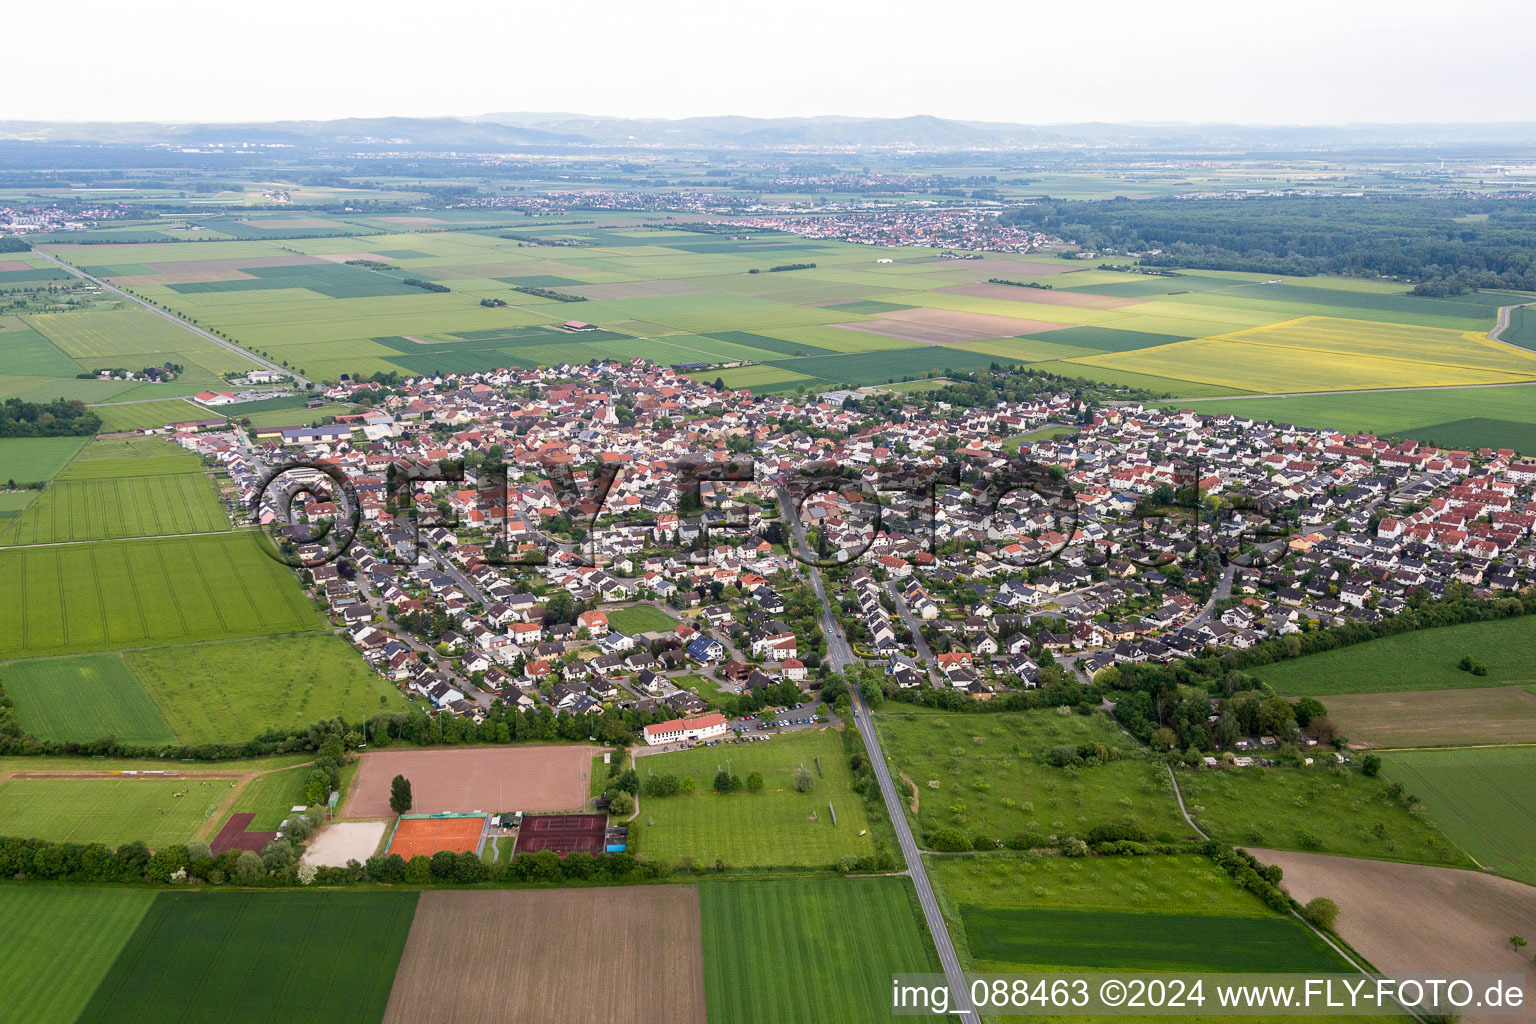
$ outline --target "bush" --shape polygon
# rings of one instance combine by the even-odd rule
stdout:
[[[972,843],[963,831],[953,828],[942,828],[930,833],[927,837],[928,849],[938,852],[959,852],[968,851],[973,849]]]
[[[608,813],[615,816],[626,816],[634,811],[634,798],[626,792],[620,791],[610,795]]]
[[[254,851],[244,850],[240,852],[235,867],[235,876],[241,884],[251,885],[259,882],[266,874],[266,867],[260,855]]]
[[[1322,929],[1332,931],[1339,911],[1337,904],[1329,898],[1323,897],[1316,897],[1307,903],[1303,909],[1303,915],[1312,923]]]
[[[1380,757],[1374,754],[1367,754],[1363,759],[1361,765],[1362,773],[1367,777],[1375,777],[1379,775],[1382,763]]]

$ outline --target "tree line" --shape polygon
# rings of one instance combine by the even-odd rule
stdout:
[[[102,422],[98,414],[90,411],[82,401],[59,398],[49,402],[31,402],[9,397],[0,406],[0,438],[71,436],[93,436],[100,430]]]
[[[1325,274],[1393,276],[1432,284],[1422,294],[1454,294],[1469,287],[1536,289],[1536,200],[1409,196],[1313,197],[1292,196],[1202,200],[1164,199],[1081,201],[1051,200],[1003,213],[1001,222],[1057,235],[1090,248],[1134,252],[1163,251],[1141,259],[1146,265],[1244,271],[1302,276]]]

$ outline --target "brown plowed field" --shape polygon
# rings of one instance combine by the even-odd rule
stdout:
[[[1341,909],[1336,924],[1339,934],[1386,976],[1444,977],[1467,973],[1519,973],[1531,970],[1529,956],[1516,953],[1507,941],[1511,935],[1536,936],[1536,888],[1489,874],[1473,871],[1294,852],[1252,849],[1261,863],[1280,865],[1284,874],[1282,885],[1303,904],[1320,895],[1334,900]],[[1513,1018],[1466,1014],[1463,1023],[1508,1021]]]
[[[977,283],[937,289],[941,292],[981,298],[1093,309],[1116,309],[1144,303],[1150,300],[1139,298],[1131,298],[986,283]]]
[[[694,886],[670,885],[576,890],[435,891],[422,893],[384,1017],[385,1024],[486,1024],[492,1022],[611,1024],[704,1024],[705,1015],[699,900]],[[593,974],[590,956],[602,951],[602,970]]]
[[[395,775],[403,775],[412,782],[413,813],[579,810],[585,806],[591,758],[600,748],[587,745],[522,746],[387,750],[366,753],[342,814],[348,818],[377,818],[394,816],[389,806],[390,784]]]
[[[1070,325],[1053,322],[977,313],[922,307],[898,310],[875,314],[881,319],[977,333],[985,337],[1000,338],[1062,329]]]
[[[1331,719],[1356,747],[1399,747],[1536,742],[1536,695],[1519,686],[1335,695],[1323,697]]]
[[[927,345],[939,345],[987,340],[997,335],[939,327],[931,325],[883,320],[871,320],[856,322],[836,323],[828,326]]]

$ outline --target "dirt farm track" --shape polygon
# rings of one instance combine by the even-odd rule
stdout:
[[[347,818],[375,818],[394,817],[389,805],[390,784],[395,775],[404,775],[412,783],[414,813],[580,810],[585,804],[591,758],[602,749],[587,745],[552,745],[386,750],[366,753],[341,815]]]
[[[472,1024],[565,1021],[600,1024],[704,1024],[705,1006],[698,891],[687,885],[576,890],[435,891],[422,894],[388,1003],[384,1024]],[[595,973],[591,954],[604,950],[604,966]]]
[[[1336,927],[1341,935],[1379,970],[1390,976],[1445,976],[1468,973],[1529,973],[1531,960],[1513,950],[1507,940],[1511,935],[1536,936],[1536,888],[1482,872],[1305,853],[1252,849],[1261,863],[1280,865],[1284,874],[1282,884],[1301,903],[1322,895],[1334,900],[1340,909]],[[1517,1018],[1470,1013],[1462,1017],[1463,1024],[1509,1021]]]

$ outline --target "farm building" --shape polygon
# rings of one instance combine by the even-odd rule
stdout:
[[[562,327],[569,331],[584,332],[600,330],[597,326],[586,322],[573,320],[565,322]]]

